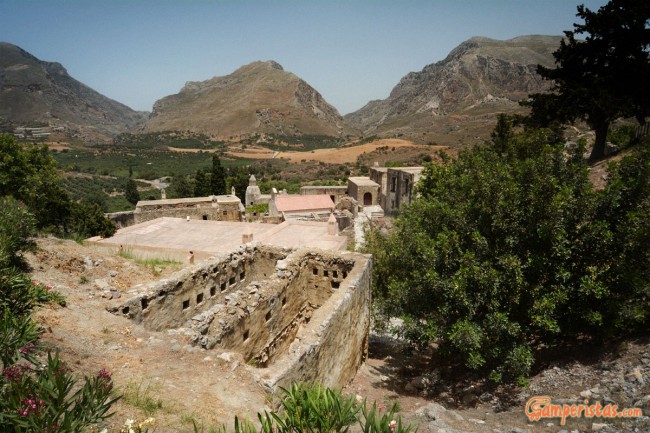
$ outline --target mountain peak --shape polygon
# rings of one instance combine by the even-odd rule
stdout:
[[[149,131],[190,130],[224,138],[261,133],[282,136],[319,135],[337,136],[355,132],[332,106],[312,87],[294,74],[285,70],[279,63],[270,60],[252,62],[239,68],[230,74],[200,82],[188,82],[179,93],[162,98],[155,103],[153,113],[144,128]]]

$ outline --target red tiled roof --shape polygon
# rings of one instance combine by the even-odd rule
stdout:
[[[311,211],[327,209],[331,209],[334,208],[334,203],[328,195],[324,195],[280,195],[276,196],[275,201],[276,208],[280,212]]]

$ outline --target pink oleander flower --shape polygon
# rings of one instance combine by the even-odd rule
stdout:
[[[17,409],[16,410],[19,415],[26,417],[32,414],[40,415],[45,407],[45,404],[43,400],[31,396],[29,397],[19,399],[22,407]]]
[[[112,379],[111,377],[111,373],[104,368],[102,368],[98,373],[97,375],[98,381],[104,392],[107,393],[111,391],[113,387]]]
[[[29,343],[29,345],[18,350],[21,354],[25,355],[34,351],[35,351],[36,347],[34,343]]]

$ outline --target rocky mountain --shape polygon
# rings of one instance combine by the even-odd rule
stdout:
[[[339,136],[357,133],[329,103],[310,85],[292,73],[285,71],[280,64],[273,61],[258,61],[241,67],[228,76],[216,77],[200,82],[187,82],[179,93],[162,98],[154,104],[153,111],[145,126],[145,131],[189,130],[227,139],[231,137],[247,136],[258,133],[285,136],[316,135]]]
[[[62,127],[71,135],[77,135],[87,139],[108,139],[115,134],[126,131],[142,123],[147,118],[147,113],[135,111],[124,105],[106,97],[71,77],[60,63],[42,61],[15,45],[0,41],[0,118],[18,125],[35,124]]]
[[[518,102],[531,93],[547,91],[551,85],[536,73],[537,64],[554,66],[552,54],[558,47],[562,37],[548,36],[523,36],[503,41],[480,37],[473,37],[452,50],[444,60],[425,66],[421,71],[408,73],[393,89],[387,99],[372,101],[359,110],[345,116],[346,120],[369,135],[376,134],[382,136],[402,136],[419,141],[428,141],[430,136],[459,129],[455,121],[475,121],[497,112],[519,110]]]

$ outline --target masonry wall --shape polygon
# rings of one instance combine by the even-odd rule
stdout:
[[[269,390],[274,390],[281,386],[285,388],[296,382],[318,382],[330,387],[341,387],[350,381],[367,355],[370,320],[370,293],[371,261],[368,255],[362,260],[357,260],[347,276],[345,285],[333,292],[327,302],[332,307],[315,310],[309,323],[295,335],[300,343],[292,347],[269,367],[258,371],[261,383]]]
[[[366,205],[364,202],[364,195],[368,192],[371,196],[371,201],[368,205],[376,205],[378,202],[379,189],[378,186],[370,185],[357,184],[352,181],[349,181],[348,186],[348,191],[350,196],[356,199],[359,205]]]
[[[125,211],[123,212],[118,212],[105,214],[107,218],[114,222],[117,226],[118,229],[130,226],[135,224],[135,216],[134,211]]]
[[[328,195],[332,200],[336,205],[341,198],[347,194],[348,186],[303,186],[300,190],[300,195]]]
[[[319,381],[329,386],[343,386],[352,379],[367,353],[370,318],[370,256],[353,253],[338,253],[308,250],[288,251],[256,244],[247,244],[231,254],[182,272],[154,284],[135,287],[133,291],[139,294],[109,311],[128,317],[150,329],[159,330],[183,327],[182,335],[189,335],[191,343],[206,349],[216,349],[239,352],[248,364],[256,366],[254,372],[261,384],[270,390],[289,385],[291,381]]]
[[[239,207],[239,203],[234,202],[232,203],[220,203],[214,206],[207,205],[193,205],[189,206],[185,205],[169,205],[151,206],[135,209],[134,218],[136,224],[162,217],[185,218],[188,216],[192,219],[219,221],[242,221],[242,215]]]

